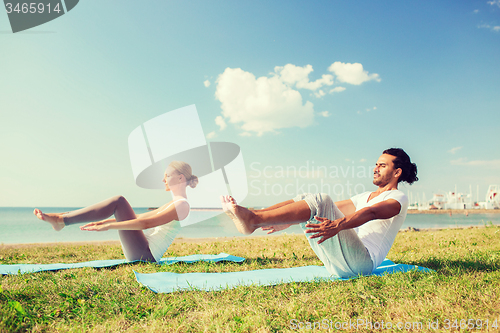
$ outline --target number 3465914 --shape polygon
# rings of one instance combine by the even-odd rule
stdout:
[[[42,13],[46,12],[48,13],[55,12],[60,13],[61,10],[59,2],[52,8],[50,3],[46,4],[42,3],[21,3],[23,4],[18,3],[14,5],[11,3],[5,3],[6,9],[8,14],[15,12],[21,14],[19,13],[28,14]]]

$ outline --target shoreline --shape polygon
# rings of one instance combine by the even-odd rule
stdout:
[[[424,210],[412,209],[408,209],[406,214],[450,214],[455,215],[478,214],[498,214],[500,213],[500,209],[442,209]]]
[[[104,241],[91,241],[69,242],[58,242],[36,243],[24,243],[0,244],[0,249],[13,248],[41,247],[48,246],[61,246],[73,245],[77,246],[90,245],[98,246],[115,245],[120,245],[120,240],[106,240]],[[197,243],[220,242],[225,242],[237,239],[252,239],[264,237],[298,236],[302,236],[304,234],[291,234],[283,233],[285,234],[271,235],[247,236],[215,237],[195,238],[175,238],[172,244],[177,243]],[[412,232],[432,232],[444,230],[456,230],[482,228],[490,228],[492,227],[499,228],[500,225],[495,225],[487,226],[481,225],[479,226],[466,226],[435,228],[415,228],[410,226],[404,229],[400,229],[397,233]]]
[[[43,246],[56,246],[63,245],[61,246],[73,245],[77,246],[88,245],[94,245],[98,246],[103,245],[119,245],[121,244],[119,240],[96,240],[94,241],[63,242],[49,242],[27,243],[0,243],[0,249],[9,248],[21,248]],[[172,244],[177,243],[195,243],[218,242],[223,242],[230,241],[236,239],[242,238],[249,239],[253,239],[263,237],[279,237],[285,235],[298,235],[296,234],[280,234],[278,235],[270,235],[248,236],[215,237],[193,238],[175,238]]]

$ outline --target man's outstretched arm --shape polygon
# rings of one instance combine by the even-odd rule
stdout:
[[[355,206],[352,200],[350,199],[346,199],[348,200],[344,200],[335,202],[335,204],[339,210],[343,213],[344,216],[347,216],[353,214],[356,210]]]
[[[369,207],[366,207],[360,210],[333,221],[326,218],[318,217],[314,218],[322,223],[316,224],[307,224],[306,227],[310,229],[305,232],[314,234],[310,238],[322,238],[317,242],[320,244],[326,240],[336,235],[342,230],[350,229],[358,227],[372,220],[379,219],[386,219],[391,218],[400,213],[401,205],[397,200],[389,199]]]

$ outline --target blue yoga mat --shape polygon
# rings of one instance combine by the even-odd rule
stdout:
[[[128,262],[124,259],[118,259],[114,260],[100,260],[77,263],[34,264],[24,264],[0,265],[0,274],[5,275],[14,275],[26,273],[30,273],[44,271],[50,271],[66,269],[87,267],[102,268],[114,266],[132,262]],[[217,262],[224,261],[241,262],[245,260],[245,258],[235,256],[224,253],[216,255],[199,254],[180,257],[174,257],[164,258],[158,263],[169,265],[179,262],[190,263],[201,261]]]
[[[190,290],[216,291],[239,286],[257,285],[262,286],[266,286],[292,282],[303,282],[325,280],[348,280],[341,278],[331,277],[324,266],[305,266],[279,269],[268,269],[248,271],[217,273],[186,273],[182,274],[166,272],[154,273],[140,273],[134,272],[136,277],[137,281],[156,293],[170,293],[175,291]],[[428,272],[433,270],[423,267],[401,264],[396,264],[386,258],[379,267],[373,271],[371,275],[380,275],[398,272],[405,272],[416,269],[420,271]]]

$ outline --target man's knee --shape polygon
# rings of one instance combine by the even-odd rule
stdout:
[[[330,194],[324,193],[315,193],[317,194],[309,193],[305,193],[299,195],[294,198],[295,201],[305,200],[307,199],[311,199],[319,203],[324,201],[329,202],[333,202],[333,201],[329,195]]]
[[[316,195],[318,202],[324,203],[323,202],[327,204],[333,203],[333,201],[329,194],[325,193],[319,193]]]
[[[334,219],[335,215],[334,210],[334,203],[332,199],[328,194],[324,193],[317,193],[315,199],[318,208],[317,209],[317,215],[321,215],[321,217],[326,217],[332,219]]]

